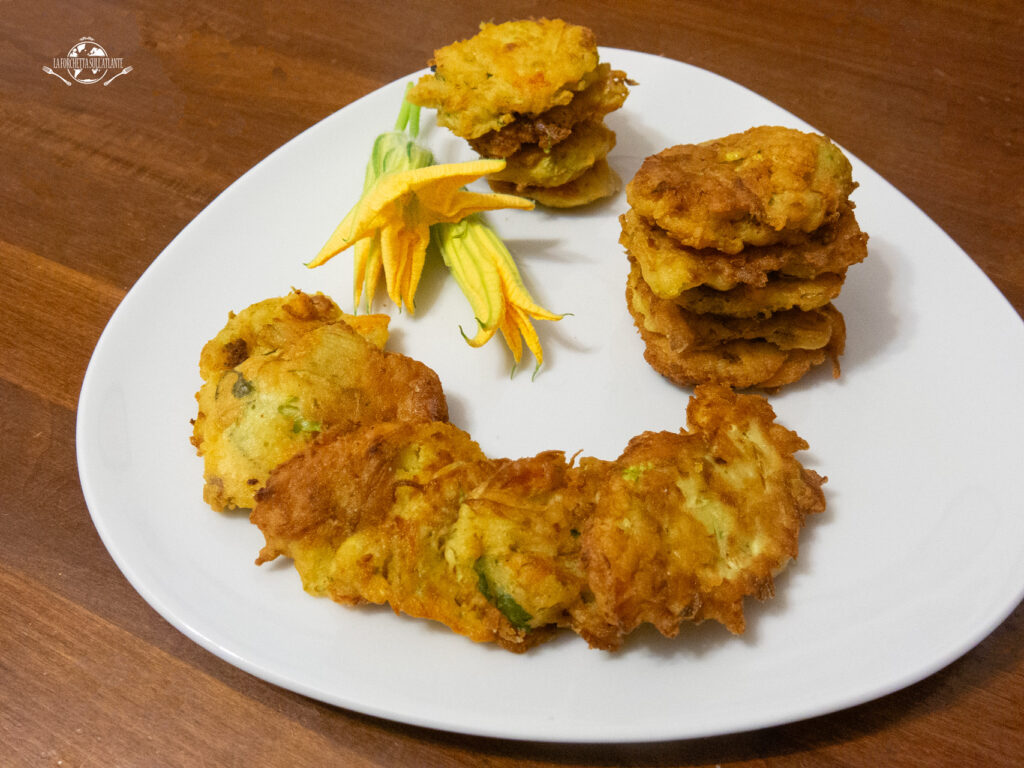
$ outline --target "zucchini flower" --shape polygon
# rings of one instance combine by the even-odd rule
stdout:
[[[479,328],[473,339],[462,333],[469,346],[481,347],[500,329],[514,357],[513,373],[521,360],[523,340],[537,360],[534,376],[543,362],[543,350],[530,318],[555,321],[564,317],[546,310],[535,302],[525,286],[511,254],[502,241],[484,221],[474,215],[456,223],[440,224],[433,228],[434,239],[448,268],[470,303]]]
[[[433,166],[430,152],[419,147],[403,132],[395,131],[377,138],[364,181],[364,193],[353,209],[347,214],[315,258],[307,266],[319,266],[348,248],[364,242],[356,252],[354,297],[357,305],[364,285],[370,304],[382,269],[387,290],[392,302],[414,313],[414,296],[423,268],[432,224],[457,222],[474,212],[506,208],[532,209],[534,203],[512,195],[471,192],[462,188],[467,184],[505,167],[505,160],[482,160]]]
[[[480,159],[473,162],[435,165],[432,153],[416,143],[420,108],[404,100],[394,130],[377,136],[365,172],[362,196],[307,267],[318,267],[351,246],[354,253],[354,306],[357,311],[364,296],[370,308],[382,273],[389,298],[398,306],[414,312],[414,297],[423,268],[428,245],[432,239],[473,309],[479,329],[473,338],[462,335],[472,347],[482,346],[500,329],[514,357],[513,373],[522,358],[524,341],[537,360],[534,376],[543,361],[542,347],[530,318],[556,321],[562,317],[539,306],[531,297],[509,251],[477,213],[502,208],[533,209],[534,203],[514,195],[473,193],[463,186],[506,167],[504,159]]]

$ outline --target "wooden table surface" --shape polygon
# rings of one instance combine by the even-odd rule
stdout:
[[[643,745],[601,746],[528,744],[446,734],[387,722],[318,703],[251,677],[196,646],[157,615],[123,578],[97,536],[81,494],[75,459],[76,400],[87,363],[105,323],[132,284],[179,231],[237,177],[274,149],[349,102],[426,64],[434,48],[472,34],[479,21],[546,15],[588,24],[601,44],[661,54],[716,72],[764,95],[834,138],[903,191],[972,257],[1018,310],[1024,313],[1024,84],[1024,13],[1014,0],[732,2],[571,3],[263,2],[188,0],[184,2],[11,0],[0,4],[0,200],[0,424],[0,766],[366,765],[370,766],[729,765],[1024,765],[1024,608],[1020,607],[975,650],[924,681],[879,700],[805,722],[725,737]],[[133,70],[108,86],[63,83],[41,70],[88,34]]]

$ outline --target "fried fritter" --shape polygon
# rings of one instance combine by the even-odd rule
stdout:
[[[230,312],[228,321],[222,330],[204,346],[200,356],[200,375],[205,380],[234,367],[250,356],[266,354],[292,341],[315,327],[340,320],[343,314],[339,307],[328,297],[319,293],[310,295],[294,290],[289,296],[268,299],[254,304],[237,314]]]
[[[392,424],[381,424],[337,436],[311,447],[273,472],[251,516],[268,541],[257,562],[263,563],[283,554],[293,559],[307,591],[345,604],[388,603],[396,612],[438,621],[477,642],[492,641],[518,653],[546,639],[557,623],[567,621],[567,607],[580,598],[579,532],[567,507],[575,501],[571,470],[562,453],[550,452],[519,461],[488,460],[467,434],[448,424]]]
[[[578,544],[583,517],[593,507],[594,485],[603,475],[571,466],[562,452],[552,451],[517,461],[487,459],[467,434],[448,424],[404,424],[390,423],[334,435],[317,442],[273,472],[250,517],[267,539],[258,564],[284,555],[292,558],[308,593],[327,596],[343,604],[387,603],[398,613],[435,620],[477,642],[491,641],[519,653],[548,638],[557,626],[569,626],[569,610],[581,599],[582,571]]]
[[[406,96],[411,103],[437,110],[438,123],[464,139],[474,139],[512,123],[521,115],[536,116],[554,107],[568,105],[575,95],[597,81],[598,52],[594,35],[588,28],[569,24],[561,20],[539,19],[480,25],[480,32],[472,38],[453,43],[435,51],[431,73],[422,77]]]
[[[447,545],[466,494],[493,474],[499,464],[488,460],[468,435],[448,423],[412,424],[387,423],[371,426],[318,443],[273,472],[250,517],[268,541],[256,562],[264,563],[280,555],[292,557],[307,592],[350,605],[365,603],[388,604],[397,612],[442,622],[455,631],[479,642],[494,641],[514,650],[525,650],[532,639],[526,629],[514,625],[479,589],[480,578],[471,564],[458,563]]]
[[[845,346],[845,327],[841,313],[830,304],[807,313],[793,310],[783,314],[784,320],[773,324],[771,316],[766,320],[700,315],[688,311],[669,300],[657,298],[643,279],[637,264],[633,260],[626,288],[627,306],[645,344],[644,358],[658,372],[670,380],[683,385],[718,383],[741,389],[756,387],[772,390],[800,379],[811,368],[831,358],[834,377],[839,375],[839,358]],[[792,319],[796,311],[798,319],[806,316],[809,328]],[[813,348],[800,348],[808,343],[818,345]]]
[[[531,199],[543,206],[554,208],[566,208],[582,206],[614,194],[620,189],[621,180],[605,159],[601,159],[582,175],[563,185],[554,187],[530,186],[519,186],[506,182],[488,181],[492,190],[499,193],[514,194]]]
[[[569,137],[547,150],[542,149],[537,145],[526,145],[508,159],[504,169],[488,176],[489,181],[509,183],[515,185],[517,190],[532,187],[555,188],[575,180],[592,168],[597,161],[604,159],[616,143],[615,133],[598,120],[587,120],[576,125]]]
[[[744,632],[743,599],[752,595],[762,600],[773,595],[773,577],[797,554],[799,533],[807,514],[824,511],[823,478],[801,466],[792,454],[808,446],[799,436],[774,422],[775,414],[763,397],[737,394],[722,386],[698,386],[687,410],[689,432],[644,433],[632,440],[602,487],[596,508],[582,529],[583,563],[593,598],[576,629],[595,647],[617,649],[623,637],[641,624],[652,623],[664,636],[675,637],[682,621],[716,619],[734,633]]]
[[[478,574],[478,588],[515,626],[543,637],[556,627],[569,627],[586,590],[580,555],[579,539],[581,530],[594,505],[609,463],[586,458],[576,467],[559,451],[547,451],[532,457],[502,463],[492,476],[466,496],[447,546],[453,565],[460,571]]]
[[[799,242],[809,233],[837,219],[856,185],[851,179],[851,165],[841,151],[825,137],[782,127],[764,126],[699,144],[674,146],[647,158],[627,188],[627,199],[636,212],[671,234],[679,243],[695,249],[711,248],[730,254],[739,253],[744,247]]]
[[[671,300],[678,305],[694,313],[707,313],[737,317],[763,317],[779,311],[794,309],[811,310],[825,306],[840,294],[845,276],[845,270],[841,273],[824,273],[811,278],[796,278],[783,275],[771,275],[764,286],[739,285],[727,291],[720,291],[704,286],[686,290]]]
[[[658,297],[673,298],[684,291],[703,285],[719,290],[729,290],[740,285],[765,286],[773,273],[800,278],[812,278],[824,273],[839,273],[867,257],[867,236],[860,229],[851,207],[846,206],[836,221],[809,234],[803,234],[792,243],[747,248],[740,254],[723,253],[710,248],[699,250],[683,246],[672,236],[631,209],[620,217],[622,231],[620,242],[641,266],[645,280]]]
[[[685,336],[690,338],[689,348],[709,348],[734,340],[763,340],[785,351],[797,349],[815,350],[825,348],[833,337],[835,309],[830,307],[811,310],[785,310],[762,317],[747,318],[695,313],[679,306],[678,313],[681,321],[677,332],[668,334],[671,342],[681,341]]]
[[[490,132],[469,141],[472,148],[484,157],[499,158],[509,158],[515,154],[525,145],[536,145],[543,150],[548,150],[571,135],[576,125],[586,120],[599,120],[611,112],[620,108],[628,95],[627,78],[625,73],[617,70],[613,71],[608,63],[600,63],[596,71],[596,80],[575,95],[567,105],[553,107],[539,115],[521,115],[500,130]]]
[[[493,189],[533,199],[551,207],[576,207],[617,192],[621,182],[603,160],[615,144],[615,134],[604,126],[603,117],[621,106],[628,94],[627,76],[599,61],[596,43],[591,30],[556,20],[541,19],[482,25],[479,34],[436,51],[432,74],[422,77],[406,96],[414,104],[437,109],[437,122],[466,140],[483,156],[508,159],[506,167],[488,179]]]
[[[317,325],[311,316],[296,322],[284,308],[306,302],[294,296],[278,305],[262,303],[251,313],[243,312],[228,322],[230,327],[209,345],[205,369],[209,375],[197,394],[198,415],[194,422],[192,442],[204,460],[204,498],[216,511],[252,507],[256,493],[274,467],[294,454],[319,433],[331,428],[350,430],[369,422],[401,420],[420,421],[447,420],[447,405],[437,375],[424,364],[401,355],[383,352],[343,321]],[[229,368],[223,367],[234,360],[226,350],[241,346],[235,339],[244,341],[249,356]],[[318,317],[334,315],[327,309]]]

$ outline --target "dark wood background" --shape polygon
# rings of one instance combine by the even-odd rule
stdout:
[[[524,744],[438,733],[360,716],[283,691],[217,660],[166,624],[127,584],[97,537],[82,498],[75,461],[74,425],[78,392],[92,349],[111,313],[139,275],[183,227],[232,181],[275,148],[349,102],[424,65],[436,47],[472,34],[480,21],[547,15],[589,25],[602,44],[661,54],[714,71],[760,93],[824,131],[891,181],[953,237],[993,280],[1019,313],[1024,311],[1024,86],[1024,8],[1014,0],[759,2],[432,2],[213,2],[0,0],[0,424],[0,766],[364,765],[368,766],[731,765],[757,766],[1024,765],[1024,608],[1018,610],[973,652],[923,682],[869,704],[797,724],[722,738],[631,746],[589,746]],[[63,84],[40,69],[88,34],[134,69],[107,87]]]

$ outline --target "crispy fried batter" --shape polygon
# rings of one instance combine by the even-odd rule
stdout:
[[[640,264],[645,280],[659,298],[672,298],[687,290],[703,285],[719,290],[729,290],[741,284],[765,286],[773,273],[800,278],[812,278],[824,273],[839,273],[866,258],[868,236],[860,230],[851,206],[844,209],[836,222],[809,234],[800,235],[800,239],[792,243],[748,248],[739,254],[729,254],[710,249],[699,250],[683,246],[664,230],[645,219],[633,208],[620,217],[622,231],[620,242]]]
[[[557,187],[575,180],[592,168],[597,161],[604,159],[616,143],[615,133],[609,129],[599,120],[586,120],[576,126],[569,137],[547,150],[542,149],[536,144],[525,146],[509,158],[504,169],[488,176],[489,181],[510,183],[516,185],[517,190],[529,187]]]
[[[700,144],[674,146],[646,159],[627,188],[627,199],[636,212],[667,231],[682,244],[696,249],[711,248],[730,254],[739,253],[747,245],[801,242],[806,234],[837,219],[855,185],[851,178],[851,165],[840,150],[825,137],[781,127],[763,126]]]
[[[454,565],[463,572],[471,570],[478,575],[478,586],[515,626],[532,631],[568,626],[585,589],[580,556],[579,539],[581,527],[592,509],[609,463],[587,458],[578,466],[573,466],[560,451],[548,451],[529,458],[506,462],[487,480],[467,495],[447,546]]]
[[[535,144],[545,151],[569,137],[578,123],[587,120],[599,120],[611,112],[620,108],[628,95],[627,78],[626,73],[618,70],[612,71],[609,63],[600,63],[596,71],[596,80],[585,89],[576,94],[568,104],[554,107],[538,115],[520,115],[515,120],[499,130],[489,132],[469,142],[472,148],[484,157],[509,158],[519,151],[524,144]]]
[[[250,356],[266,354],[292,341],[315,327],[340,320],[343,314],[338,306],[328,297],[320,293],[309,295],[298,290],[284,297],[268,299],[254,304],[237,314],[230,312],[228,321],[222,330],[204,346],[200,356],[200,375],[205,380],[234,367]]]
[[[620,189],[621,180],[605,159],[600,159],[583,175],[558,187],[520,186],[506,182],[488,181],[492,190],[499,193],[514,194],[533,200],[538,204],[553,208],[566,208],[582,206],[614,194]]]
[[[313,329],[325,324],[343,321],[381,350],[387,344],[390,316],[383,314],[351,315],[342,311],[332,299],[322,293],[308,294],[294,288],[288,295],[264,300],[254,304],[238,313],[230,312],[228,321],[223,329],[205,345],[200,356],[200,375],[205,380],[229,370],[252,356],[264,355],[286,346]]]
[[[502,463],[489,461],[467,434],[448,424],[389,424],[371,426],[316,444],[273,472],[250,518],[263,532],[267,542],[257,562],[264,563],[282,554],[293,559],[307,592],[347,604],[389,604],[396,612],[436,620],[477,642],[494,641],[511,650],[523,650],[542,638],[514,625],[479,589],[480,577],[470,564],[458,562],[447,545],[467,493],[491,476]]]
[[[807,311],[794,309],[777,312],[765,317],[748,318],[694,313],[679,306],[678,313],[681,321],[678,334],[669,336],[674,342],[687,335],[692,339],[688,349],[712,348],[720,344],[735,340],[764,340],[784,351],[798,349],[815,350],[825,348],[831,340],[834,332],[835,309],[831,306]]]
[[[569,608],[580,600],[582,579],[578,540],[584,514],[592,507],[603,461],[588,472],[567,462],[563,452],[552,451],[519,461],[488,460],[467,434],[448,424],[402,424],[392,423],[336,434],[317,442],[273,472],[250,518],[261,529],[267,542],[256,562],[263,563],[282,555],[293,558],[307,591],[346,604],[387,603],[397,612],[438,621],[477,642],[492,641],[511,651],[521,652],[548,638],[556,627],[569,625]]]
[[[421,363],[401,355],[385,353],[344,322],[320,323],[334,314],[320,301],[316,316],[291,317],[287,307],[306,306],[308,296],[294,294],[281,303],[263,302],[235,316],[204,352],[207,378],[197,394],[198,412],[191,439],[205,465],[204,499],[216,510],[252,507],[256,490],[265,482],[271,470],[296,452],[320,432],[332,428],[350,430],[368,422],[402,420],[447,420],[447,405],[437,375]],[[228,369],[227,363],[236,361],[223,350],[233,348],[239,338],[245,343],[247,357]]]
[[[615,134],[604,126],[603,117],[621,106],[628,94],[626,74],[598,61],[597,45],[590,30],[560,21],[544,19],[481,25],[480,34],[435,51],[434,72],[421,78],[406,96],[412,103],[437,109],[437,122],[469,141],[473,148],[486,157],[507,158],[507,167],[488,179],[493,189],[533,199],[550,207],[575,207],[615,193],[620,188],[619,178],[603,160],[615,144]]]
[[[652,623],[664,636],[676,636],[681,621],[715,619],[735,633],[744,632],[743,599],[751,595],[763,600],[773,595],[773,578],[797,553],[799,532],[807,514],[824,510],[823,478],[800,465],[792,455],[808,445],[794,433],[773,422],[776,414],[762,397],[736,394],[724,387],[707,385],[697,388],[688,408],[688,433],[645,433],[633,439],[603,486],[597,506],[585,524],[582,536],[583,562],[594,600],[575,627],[594,647],[616,649],[624,636],[643,623]]]
[[[845,270],[840,273],[823,273],[812,278],[796,278],[783,275],[769,275],[767,283],[763,286],[739,285],[727,291],[720,291],[704,286],[687,290],[672,299],[674,303],[694,313],[709,313],[737,317],[758,317],[789,309],[811,310],[823,307],[839,295],[845,276]]]
[[[841,313],[830,304],[806,313],[794,309],[783,314],[783,321],[720,317],[694,314],[668,300],[657,298],[643,279],[636,262],[632,260],[626,291],[627,306],[645,344],[645,359],[657,371],[674,382],[684,385],[719,383],[742,389],[756,387],[772,390],[798,380],[812,367],[831,359],[834,377],[839,375],[839,358],[845,346],[845,327]],[[799,348],[809,343],[820,345],[813,348]],[[810,328],[802,327],[805,319],[809,321]]]
[[[549,638],[558,627],[571,627],[597,648],[615,649],[638,624],[648,621],[672,636],[682,619],[716,619],[735,632],[743,631],[742,602],[747,595],[770,596],[773,576],[796,554],[796,539],[805,515],[823,509],[822,478],[800,466],[791,455],[806,446],[799,436],[774,423],[774,414],[762,397],[735,395],[722,386],[698,387],[688,409],[689,433],[646,433],[634,439],[614,463],[585,457],[576,465],[557,450],[518,460],[489,460],[463,431],[447,424],[378,424],[320,438],[272,473],[250,517],[267,539],[257,563],[282,555],[292,558],[307,592],[346,604],[387,603],[397,612],[442,622],[461,635],[519,652]]]
[[[554,107],[569,104],[575,93],[585,89],[597,80],[598,51],[593,33],[588,28],[569,24],[561,20],[538,19],[493,24],[482,23],[478,34],[435,51],[431,74],[423,76],[409,92],[407,98],[412,103],[437,110],[438,123],[464,139],[474,139],[511,123],[520,115],[538,115]]]

